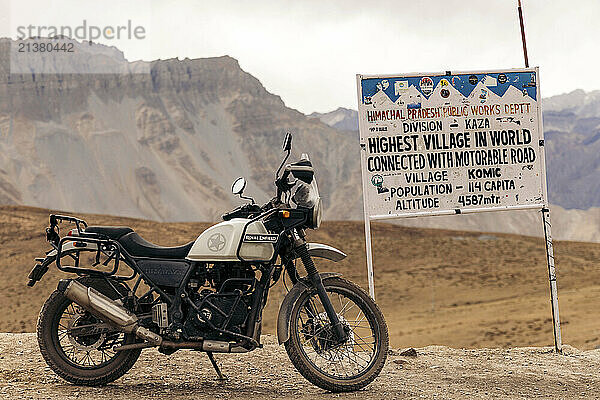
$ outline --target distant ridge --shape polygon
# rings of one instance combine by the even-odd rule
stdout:
[[[314,112],[307,117],[317,118],[321,121],[328,125],[333,127],[339,130],[346,131],[358,131],[358,120],[357,111],[341,107],[340,107],[335,110],[327,113],[320,113]]]
[[[305,152],[309,154],[317,170],[317,178],[325,206],[324,218],[331,220],[358,220],[362,218],[362,201],[356,111],[340,108],[330,113],[305,115],[286,106],[280,97],[267,91],[257,78],[241,69],[237,60],[228,56],[199,59],[171,59],[149,62],[149,74],[139,73],[139,64],[127,62],[117,48],[86,44],[85,57],[62,59],[82,69],[88,63],[106,63],[110,57],[132,69],[122,74],[11,74],[8,57],[0,57],[0,204],[16,204],[81,212],[135,217],[159,221],[217,221],[222,213],[241,203],[230,192],[231,181],[242,175],[249,179],[247,193],[263,203],[274,194],[273,175],[281,159],[281,141],[286,130],[294,134],[294,158]],[[544,115],[550,175],[550,197],[553,203],[568,208],[600,207],[600,92],[576,92],[543,100],[547,110]],[[529,234],[539,234],[536,214],[526,218],[517,212],[402,221],[407,224],[458,229]],[[598,241],[600,221],[597,211],[564,210],[555,208],[555,235],[561,239]],[[11,43],[9,39],[0,39],[0,55],[6,55]]]

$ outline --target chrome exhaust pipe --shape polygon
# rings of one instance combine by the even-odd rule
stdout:
[[[163,340],[161,336],[138,324],[138,320],[137,316],[126,309],[118,303],[99,292],[93,288],[86,286],[75,280],[61,280],[58,286],[58,290],[62,292],[65,296],[95,316],[102,319],[127,333],[133,333],[139,338],[144,340],[156,346],[160,346]]]

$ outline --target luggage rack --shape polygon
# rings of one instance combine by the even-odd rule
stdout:
[[[118,242],[112,239],[104,237],[99,234],[86,234],[85,229],[88,225],[85,221],[71,216],[57,215],[52,214],[50,217],[50,227],[46,228],[47,238],[48,242],[53,246],[56,252],[56,258],[55,262],[58,269],[64,272],[73,273],[80,275],[84,274],[106,276],[114,276],[117,272],[122,258],[121,247]],[[79,256],[81,251],[94,251],[94,247],[89,245],[95,245],[96,256],[95,261],[91,266],[97,266],[101,264],[107,266],[112,260],[114,264],[112,270],[108,271],[104,271],[88,268],[79,267],[80,260]],[[60,238],[58,224],[62,222],[69,222],[77,226],[78,236],[66,236]],[[70,256],[75,262],[75,266],[62,266],[61,259],[66,256]],[[114,277],[122,280],[132,279],[136,275],[135,270],[131,276],[120,276]],[[64,250],[65,243],[73,242],[72,249]],[[101,255],[103,254],[108,258],[101,262]]]

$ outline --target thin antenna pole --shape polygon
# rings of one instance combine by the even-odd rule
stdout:
[[[523,19],[523,15],[522,11],[521,0],[518,0],[518,12],[520,25],[522,41],[524,57],[525,65],[525,67],[529,67],[529,64],[527,50],[525,34]]]

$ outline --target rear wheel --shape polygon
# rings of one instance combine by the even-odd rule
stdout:
[[[284,344],[290,359],[299,372],[312,383],[326,390],[334,392],[354,391],[366,386],[378,376],[384,365],[387,355],[389,343],[387,327],[383,315],[371,297],[358,286],[341,278],[327,278],[323,283],[334,308],[348,336],[346,342],[338,343],[331,325],[316,291],[307,291],[300,296],[292,311],[290,326],[290,339]]]
[[[98,386],[114,381],[123,375],[132,367],[139,357],[141,350],[129,350],[118,352],[112,350],[113,346],[135,342],[135,336],[117,331],[78,306],[60,292],[55,290],[45,303],[38,319],[37,334],[41,353],[45,360],[52,370],[64,379],[78,385]],[[115,298],[113,289],[113,297],[105,290],[97,289],[110,297]]]

